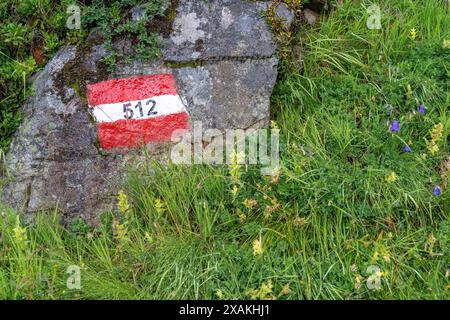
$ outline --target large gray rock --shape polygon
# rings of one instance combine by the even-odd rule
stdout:
[[[277,61],[274,57],[268,59],[239,61],[223,61],[194,68],[190,67],[175,69],[174,73],[176,77],[180,94],[185,98],[186,106],[192,121],[202,121],[203,128],[212,128],[224,130],[233,128],[246,129],[256,125],[263,126],[269,122],[269,104],[271,92],[276,80],[276,69]]]
[[[179,10],[173,25],[173,32],[170,36],[167,47],[164,51],[164,59],[171,61],[189,61],[238,57],[258,57],[267,58],[273,56],[276,50],[276,45],[269,30],[263,15],[263,11],[268,8],[269,1],[223,0],[199,1],[180,0]]]
[[[176,79],[179,93],[189,113],[191,122],[202,121],[203,129],[214,128],[223,130],[267,126],[269,119],[269,100],[277,75],[276,47],[262,13],[269,1],[226,0],[222,1],[193,1],[181,0],[174,22],[173,31],[166,40],[163,59],[145,63],[137,61],[119,63],[114,73],[107,73],[101,60],[107,52],[100,44],[81,47],[67,47],[59,51],[35,80],[35,94],[23,108],[24,119],[14,138],[6,158],[5,187],[2,194],[3,206],[8,205],[31,216],[38,211],[58,208],[66,221],[76,217],[81,217],[88,221],[95,222],[101,212],[113,208],[118,187],[132,164],[143,159],[140,150],[120,150],[106,152],[97,145],[97,126],[88,110],[86,99],[86,85],[108,79],[146,74],[173,73]],[[162,159],[167,152],[169,145],[148,145],[148,149],[153,156]],[[127,39],[121,39],[114,46],[120,50],[129,50],[131,45]]]

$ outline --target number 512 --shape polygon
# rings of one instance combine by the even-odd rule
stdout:
[[[141,101],[134,106],[134,110],[133,111],[132,104],[130,103],[123,104],[123,110],[125,119],[142,118],[144,117],[144,108]],[[157,115],[157,111],[155,111],[156,105],[156,101],[152,100],[148,100],[145,104],[146,106],[150,106],[149,110],[146,113],[148,117],[155,115]],[[135,111],[139,112],[139,114],[135,116]]]

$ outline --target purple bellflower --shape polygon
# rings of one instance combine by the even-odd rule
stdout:
[[[400,128],[400,126],[399,122],[395,119],[394,119],[391,125],[390,130],[392,132],[399,132]]]

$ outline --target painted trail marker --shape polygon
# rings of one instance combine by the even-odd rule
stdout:
[[[124,79],[113,79],[88,86],[88,103],[98,124],[98,134],[100,145],[103,149],[126,148],[136,148],[148,143],[170,141],[174,131],[178,129],[189,129],[189,116],[176,90],[175,80],[172,74],[159,74],[157,75],[147,75]]]

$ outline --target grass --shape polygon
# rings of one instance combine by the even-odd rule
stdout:
[[[443,41],[450,38],[450,22],[442,1],[395,0],[381,3],[383,30],[369,30],[366,26],[368,1],[348,1],[331,12],[314,28],[301,27],[291,42],[303,48],[304,69],[301,74],[288,56],[280,66],[281,74],[272,98],[273,119],[281,130],[281,167],[279,176],[264,178],[256,167],[237,167],[175,166],[164,167],[156,163],[148,163],[132,171],[120,197],[117,212],[105,213],[100,224],[94,227],[77,220],[65,228],[60,225],[57,211],[39,215],[34,225],[27,225],[9,210],[0,221],[0,298],[21,299],[250,299],[449,299],[449,262],[450,206],[448,184],[450,162],[448,148],[450,90],[449,85],[450,50],[443,48]],[[75,276],[65,271],[74,264],[80,268],[81,290],[68,290],[67,283]],[[400,133],[390,133],[389,127],[394,118],[400,122]],[[428,108],[425,115],[416,112],[421,102]],[[154,176],[143,175],[147,165],[153,169]],[[441,196],[433,196],[434,186],[440,186]],[[378,277],[381,282],[378,291],[372,288]],[[411,154],[403,151],[406,142],[412,148]],[[411,36],[411,28],[418,30],[414,40]],[[379,273],[374,273],[369,266],[378,266]]]

